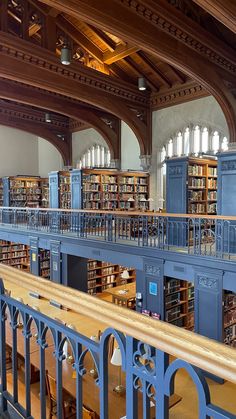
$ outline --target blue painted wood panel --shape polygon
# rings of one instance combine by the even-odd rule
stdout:
[[[75,169],[73,170],[72,170],[70,175],[71,177],[71,203],[72,209],[82,209],[83,207],[83,200],[82,181],[82,170]]]
[[[49,207],[52,208],[59,208],[59,173],[57,172],[52,172],[50,173],[49,174]]]

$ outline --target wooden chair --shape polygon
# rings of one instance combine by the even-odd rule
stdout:
[[[11,370],[12,368],[12,351],[11,347],[6,344],[5,349],[6,347],[6,352],[5,350],[6,356],[6,370]]]
[[[85,406],[83,406],[83,419],[99,419],[99,417],[96,412],[92,411],[92,410]]]
[[[46,372],[46,385],[49,401],[49,419],[50,419],[54,416],[57,416],[57,397],[56,384],[56,380],[49,375],[47,371]],[[62,390],[62,417],[63,419],[67,419],[73,417],[75,418],[76,416],[75,401],[71,399],[72,398],[68,395]]]

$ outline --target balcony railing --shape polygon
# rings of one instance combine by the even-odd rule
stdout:
[[[0,307],[1,311],[0,326],[0,361],[2,414],[7,412],[9,406],[13,406],[24,418],[32,418],[31,373],[32,364],[37,367],[40,386],[40,411],[37,416],[46,419],[46,391],[45,387],[46,369],[56,380],[56,402],[57,418],[63,418],[63,390],[64,386],[71,394],[70,386],[72,381],[74,390],[76,418],[82,419],[84,386],[86,386],[86,377],[89,373],[87,369],[86,359],[89,354],[98,377],[94,386],[97,388],[99,409],[97,413],[101,419],[118,418],[117,414],[120,404],[124,403],[126,419],[138,419],[138,403],[142,404],[142,419],[169,419],[169,399],[174,392],[176,373],[181,369],[185,369],[194,382],[198,396],[198,418],[205,419],[209,417],[222,419],[235,418],[235,414],[226,411],[218,406],[218,399],[212,403],[208,384],[205,378],[205,372],[214,374],[236,385],[236,351],[232,348],[161,321],[154,320],[132,311],[100,300],[88,295],[69,288],[56,284],[47,281],[22,272],[18,272],[13,268],[1,265]],[[110,391],[110,380],[108,347],[110,336],[114,336],[120,349],[122,358],[123,379],[126,389],[126,406],[124,397],[117,396],[111,407],[114,392]],[[18,391],[18,353],[23,350],[24,356],[24,372],[25,398],[24,403],[20,403]],[[94,341],[86,335],[92,322],[104,325],[100,340]],[[7,371],[6,364],[7,353],[6,343],[11,350],[11,369]],[[57,319],[53,318],[51,301],[56,305]],[[92,405],[96,394],[90,388],[89,399]],[[66,342],[72,350],[70,356],[65,354]],[[68,361],[74,373],[68,376]],[[67,318],[74,319],[73,328],[68,323]],[[7,387],[11,376],[12,388]],[[192,409],[188,417],[194,417]]]
[[[10,227],[25,230],[25,229],[47,233],[60,234],[81,238],[92,239],[114,243],[118,243],[170,251],[180,251],[188,254],[205,256],[223,259],[234,259],[236,255],[236,217],[221,216],[176,214],[145,213],[128,211],[111,212],[105,211],[80,210],[43,209],[0,207],[0,227]]]

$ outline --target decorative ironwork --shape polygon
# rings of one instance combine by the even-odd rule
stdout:
[[[100,340],[96,342],[80,333],[80,327],[78,323],[75,330],[10,297],[5,291],[3,281],[0,280],[0,366],[1,385],[0,387],[2,398],[0,415],[8,412],[9,405],[13,406],[18,413],[25,417],[31,417],[30,369],[31,365],[30,346],[36,335],[39,354],[40,392],[41,418],[46,419],[46,391],[45,387],[46,365],[46,352],[49,342],[49,334],[52,338],[50,342],[55,358],[57,375],[56,384],[58,398],[57,403],[57,417],[62,418],[62,402],[63,369],[69,358],[64,349],[66,341],[71,348],[73,361],[72,366],[75,372],[76,406],[76,418],[82,417],[82,407],[83,375],[87,372],[84,363],[85,357],[89,352],[100,377],[96,381],[100,395],[100,419],[108,419],[108,388],[107,384],[109,379],[107,366],[108,358],[108,344],[111,334],[115,337],[121,351],[122,359],[122,367],[126,374],[126,391],[127,395],[126,414],[127,419],[138,417],[138,399],[135,395],[139,392],[143,402],[143,417],[149,419],[154,416],[150,414],[150,406],[154,406],[156,419],[168,419],[169,409],[168,398],[173,394],[176,374],[180,369],[184,368],[190,376],[195,384],[199,400],[199,418],[214,417],[220,417],[224,419],[232,419],[234,415],[211,403],[209,387],[202,371],[182,360],[176,360],[169,364],[168,355],[148,344],[141,342],[114,329],[110,328],[104,331]],[[17,388],[18,374],[16,359],[19,348],[19,339],[17,339],[17,319],[20,314],[23,325],[23,339],[25,347],[25,355],[24,359],[25,373],[26,400],[25,407],[20,405]],[[10,329],[13,337],[11,350],[13,361],[12,365],[13,381],[12,392],[7,386],[6,355],[6,328]]]
[[[0,228],[5,228],[10,225],[11,231],[15,229],[30,232],[37,231],[43,233],[54,233],[58,235],[103,241],[113,243],[126,244],[169,251],[175,251],[193,255],[198,255],[222,259],[232,259],[236,252],[235,238],[236,234],[236,219],[230,219],[211,216],[196,217],[188,215],[181,217],[176,217],[175,215],[151,214],[134,215],[130,213],[122,215],[111,212],[94,212],[79,210],[45,210],[41,209],[0,207]],[[154,267],[146,266],[147,273],[158,275],[158,267]],[[54,182],[51,177],[50,182]]]

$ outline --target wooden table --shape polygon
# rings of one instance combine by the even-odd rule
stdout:
[[[136,282],[132,282],[134,283],[126,284],[112,288],[108,288],[106,289],[106,293],[108,293],[112,295],[112,302],[118,305],[130,308],[134,308],[135,304],[136,294]]]
[[[67,324],[73,324],[79,333],[87,337],[94,335],[98,335],[98,330],[102,331],[109,326],[104,323],[95,321],[88,317],[82,315],[71,310],[67,311],[56,308],[50,305],[48,300],[43,298],[37,299],[30,296],[29,291],[13,285],[4,280],[5,288],[11,291],[11,296],[14,298],[21,297],[24,303],[30,306],[40,310],[40,312],[52,318],[57,319]],[[118,384],[118,367],[114,366],[108,361],[108,370],[109,380],[108,384],[109,402],[109,417],[113,419],[119,419],[126,415],[126,399],[125,395],[119,395],[113,391],[114,387]],[[85,358],[84,364],[88,373],[83,376],[83,404],[98,413],[100,404],[99,397],[99,389],[89,371],[93,366],[93,362],[89,353]],[[62,363],[63,388],[73,397],[76,397],[76,376],[71,364],[65,359]],[[48,372],[52,377],[56,377],[56,361],[53,354],[54,350],[53,338],[48,335],[47,338],[49,345],[45,350],[45,356],[46,368]],[[34,335],[31,339],[30,352],[30,361],[32,366],[37,369],[40,370],[39,349]],[[24,339],[21,328],[18,331],[18,352],[24,357]],[[129,289],[129,296],[135,297],[135,283],[120,286],[110,290]],[[169,406],[172,407],[182,399],[178,395],[172,395],[169,400]],[[11,329],[9,323],[7,323],[7,342],[11,344]],[[142,394],[139,394],[139,417],[142,417],[141,408],[142,410]],[[125,386],[125,373],[122,372],[122,382]],[[32,325],[32,332],[36,328]]]

